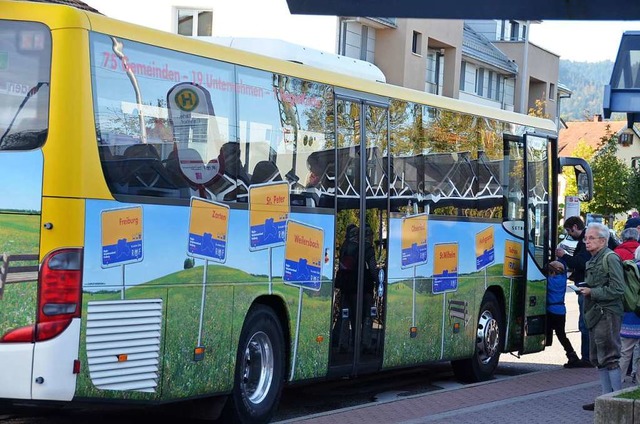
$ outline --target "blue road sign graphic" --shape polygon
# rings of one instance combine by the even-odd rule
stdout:
[[[276,221],[272,218],[270,218],[265,220],[264,224],[251,226],[250,231],[250,239],[252,248],[264,247],[281,244],[285,243],[286,227],[286,221]]]
[[[419,245],[414,242],[410,247],[402,250],[402,266],[406,267],[416,264],[414,265],[425,263],[427,260],[427,244],[423,244]]]
[[[202,235],[190,233],[189,236],[188,250],[192,255],[196,255],[220,261],[224,261],[226,257],[226,240],[219,240],[214,238],[211,233],[205,233]]]
[[[478,256],[476,259],[476,269],[479,270],[493,263],[494,263],[495,258],[494,257],[494,249],[489,249],[491,250],[485,250],[482,255]]]
[[[432,293],[442,293],[448,291],[453,291],[457,290],[458,278],[457,272],[451,273],[449,273],[446,269],[443,274],[433,275],[433,282]]]
[[[104,266],[112,265],[120,263],[134,262],[142,259],[142,240],[135,240],[128,242],[127,239],[118,239],[116,245],[107,245],[102,247],[102,262]]]
[[[308,263],[306,259],[300,258],[297,262],[292,260],[285,260],[285,266],[283,279],[284,281],[315,290],[320,290],[321,268]]]

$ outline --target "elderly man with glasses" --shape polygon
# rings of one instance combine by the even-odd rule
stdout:
[[[586,228],[584,239],[587,251],[592,255],[585,267],[585,286],[580,288],[581,293],[585,296],[584,311],[585,324],[589,330],[590,348],[590,360],[598,369],[603,394],[619,390],[622,386],[619,362],[621,354],[621,344],[620,333],[623,311],[624,277],[622,263],[618,255],[608,248],[609,230],[605,225],[598,223],[592,223]],[[584,405],[583,409],[594,410],[594,403]]]

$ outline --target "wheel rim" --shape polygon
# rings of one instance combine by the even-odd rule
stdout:
[[[490,311],[484,311],[480,317],[478,325],[477,338],[477,343],[478,359],[484,364],[490,362],[498,352],[498,348],[500,339],[498,322],[494,318]]]
[[[259,332],[254,334],[247,344],[244,352],[243,361],[243,371],[241,389],[250,403],[257,404],[261,403],[269,392],[273,378],[274,370],[274,361],[272,344],[268,336],[263,332]]]

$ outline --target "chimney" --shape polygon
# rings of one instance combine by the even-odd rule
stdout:
[[[602,122],[602,115],[600,114],[594,114],[593,118],[593,122]]]

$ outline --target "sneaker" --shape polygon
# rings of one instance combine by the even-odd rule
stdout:
[[[575,367],[584,368],[592,368],[594,367],[592,363],[590,361],[582,359],[579,362]]]
[[[567,363],[562,366],[565,368],[580,368],[582,365],[582,361],[576,357],[569,360]]]
[[[591,404],[586,404],[582,406],[582,409],[588,411],[594,411],[595,407],[595,404],[593,403],[589,403]]]

